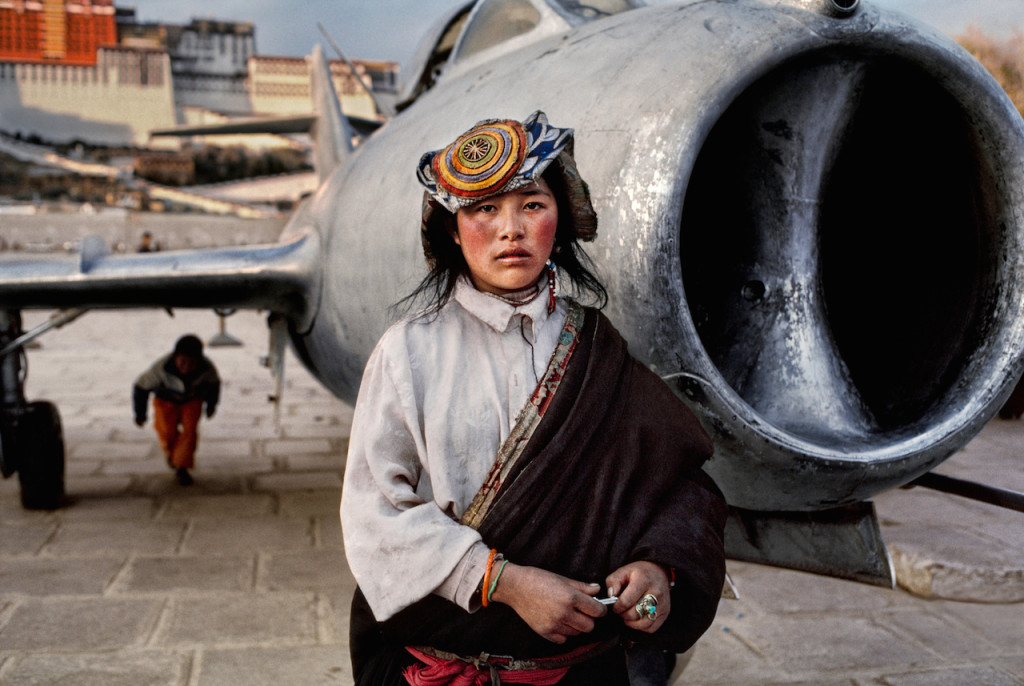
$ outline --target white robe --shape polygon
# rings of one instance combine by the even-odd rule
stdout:
[[[451,300],[438,313],[410,316],[391,327],[379,341],[366,366],[354,414],[341,503],[341,520],[348,563],[378,621],[383,621],[431,593],[438,593],[468,610],[476,609],[470,601],[482,578],[489,550],[476,531],[457,522],[486,478],[500,448],[547,367],[567,315],[568,305],[560,298],[552,315],[547,313],[546,276],[541,278],[539,295],[524,305],[514,306],[478,290],[461,278]]]

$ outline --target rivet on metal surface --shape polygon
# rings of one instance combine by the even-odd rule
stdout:
[[[741,289],[741,294],[744,299],[750,302],[755,302],[761,300],[766,293],[766,286],[762,281],[754,279],[746,282]]]

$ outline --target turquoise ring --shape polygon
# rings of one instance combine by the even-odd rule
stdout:
[[[635,606],[635,610],[640,618],[646,618],[651,621],[657,620],[657,598],[652,594],[645,594]]]

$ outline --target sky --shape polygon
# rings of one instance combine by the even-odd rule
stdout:
[[[348,58],[395,60],[401,64],[412,55],[423,33],[449,9],[462,4],[465,0],[251,0],[174,0],[114,0],[119,7],[135,5],[138,21],[186,24],[193,18],[209,18],[236,21],[251,21],[255,24],[257,53],[265,55],[307,56],[316,42],[324,45],[330,55],[331,50],[317,27],[319,21]],[[956,37],[972,24],[996,36],[1004,35],[1015,26],[1024,30],[1024,0],[862,0],[877,6],[901,11]],[[665,0],[648,0],[649,4],[659,4]]]

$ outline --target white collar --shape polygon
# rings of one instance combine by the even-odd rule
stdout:
[[[535,339],[534,327],[544,323],[549,317],[547,308],[548,300],[547,286],[548,280],[547,270],[544,270],[538,282],[538,295],[531,300],[521,305],[514,305],[492,295],[476,289],[468,277],[460,276],[456,284],[453,299],[467,311],[499,333],[508,331],[516,315],[522,315],[529,328],[528,336],[531,341]]]

